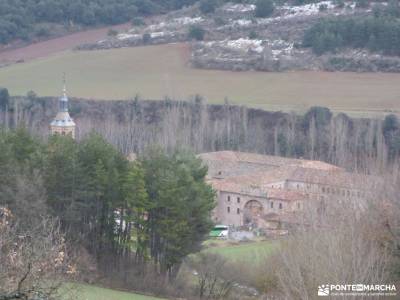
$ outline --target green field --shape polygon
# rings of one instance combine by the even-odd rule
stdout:
[[[162,300],[162,298],[151,297],[127,292],[123,292],[89,285],[78,284],[76,285],[68,285],[74,290],[72,294],[77,300]]]
[[[186,44],[167,45],[82,52],[62,52],[48,57],[6,67],[0,69],[0,86],[8,87],[12,95],[23,95],[31,89],[41,96],[52,96],[60,94],[62,73],[67,73],[69,95],[88,98],[105,99],[129,99],[138,94],[144,99],[160,99],[166,96],[176,99],[186,99],[196,94],[202,94],[209,103],[223,103],[226,96],[231,103],[238,103],[273,110],[303,110],[315,105],[327,106],[334,110],[355,113],[378,113],[392,111],[400,111],[400,74],[304,72],[272,73],[260,72],[236,72],[192,69],[188,64],[189,50]]]
[[[256,264],[264,258],[272,253],[278,246],[278,242],[274,241],[266,241],[250,242],[235,244],[229,244],[229,242],[218,240],[208,241],[205,245],[210,247],[205,250],[210,252],[219,254],[224,257],[230,261],[242,261],[249,264]]]
[[[243,262],[247,265],[256,265],[261,262],[263,258],[272,253],[278,247],[278,242],[274,241],[264,241],[241,243],[237,243],[233,244],[229,242],[221,240],[210,240],[205,243],[206,251],[219,254],[226,258],[229,261]],[[66,291],[70,291],[65,295],[69,295],[78,300],[163,300],[159,298],[126,292],[123,292],[90,285],[80,284],[68,284],[66,287]]]

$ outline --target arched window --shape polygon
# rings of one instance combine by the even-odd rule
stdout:
[[[227,209],[227,212],[230,213],[230,207],[228,205]]]
[[[283,208],[283,204],[281,203],[279,203],[279,209],[282,209]]]
[[[227,199],[228,202],[230,202],[230,196],[228,196]]]
[[[240,197],[237,197],[237,203],[240,203]]]
[[[240,214],[240,210],[241,209],[237,208],[237,214]]]
[[[271,201],[270,206],[272,209],[274,205],[273,201]]]

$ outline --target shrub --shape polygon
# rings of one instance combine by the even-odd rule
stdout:
[[[274,4],[271,0],[257,0],[256,5],[255,16],[261,18],[265,18],[271,16],[275,9]]]
[[[133,26],[141,26],[145,25],[145,22],[143,18],[137,17],[133,19],[132,22],[131,22]]]
[[[336,0],[334,3],[336,8],[344,8],[345,5],[344,0]]]
[[[356,3],[356,7],[361,8],[365,8],[369,7],[369,0],[357,0]]]
[[[322,4],[320,5],[319,6],[319,11],[322,12],[327,11],[328,7],[326,4]]]
[[[209,299],[225,299],[229,294],[235,282],[236,276],[235,272],[229,266],[226,259],[217,254],[202,252],[190,258],[188,262],[189,267],[197,272],[197,277],[196,294],[200,299],[204,298]]]
[[[0,87],[0,109],[1,109],[5,110],[9,103],[9,94],[8,89]]]
[[[144,44],[148,44],[149,43],[151,39],[151,35],[149,33],[145,33],[144,35],[143,33],[142,39]]]
[[[215,10],[217,6],[217,4],[216,0],[201,0],[200,3],[199,8],[202,13],[205,14],[213,13]]]
[[[205,35],[205,31],[202,27],[196,26],[192,26],[189,28],[189,32],[188,35],[189,39],[201,41],[203,40]]]
[[[107,35],[110,36],[114,36],[118,35],[118,31],[114,29],[109,29]]]

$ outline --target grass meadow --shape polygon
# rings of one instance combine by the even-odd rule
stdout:
[[[70,290],[74,290],[66,294],[66,299],[68,299],[72,296],[73,299],[80,300],[162,300],[162,298],[159,298],[132,293],[119,291],[90,285],[82,284],[70,284],[66,287]]]
[[[264,241],[240,243],[234,243],[223,240],[209,240],[204,243],[205,251],[219,254],[224,257],[229,261],[242,263],[255,266],[263,262],[263,259],[274,251],[278,246],[278,241]],[[65,298],[67,299],[71,298],[79,300],[164,300],[160,298],[115,290],[86,284],[67,284],[65,288]]]
[[[208,103],[223,103],[227,97],[230,103],[239,104],[271,110],[296,111],[304,111],[311,106],[326,106],[335,111],[343,111],[354,114],[373,114],[392,111],[400,111],[400,74],[362,73],[296,72],[278,73],[256,72],[237,72],[193,69],[188,64],[190,52],[187,43],[96,51],[66,51],[23,63],[0,68],[0,86],[7,87],[12,95],[24,95],[31,89],[41,96],[54,96],[60,94],[63,71],[67,74],[68,90],[71,96],[99,99],[129,99],[138,94],[144,99],[161,99],[168,96],[174,99],[187,99],[194,95],[199,94],[205,97]]]
[[[210,240],[204,243],[207,248],[203,251],[219,254],[224,257],[229,261],[243,262],[248,265],[249,264],[257,264],[262,261],[275,250],[277,249],[278,245],[278,241],[266,241],[248,242],[236,243],[232,244],[231,242],[222,240]]]

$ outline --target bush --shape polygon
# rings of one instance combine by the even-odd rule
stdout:
[[[114,29],[109,29],[107,35],[110,36],[117,36],[118,35],[118,31]]]
[[[274,4],[271,0],[257,0],[256,5],[255,16],[261,18],[265,18],[271,16],[275,9]]]
[[[216,6],[217,8],[217,4],[216,0],[201,0],[200,3],[199,8],[200,10],[203,14],[207,14],[215,12]]]
[[[235,282],[236,275],[234,271],[228,264],[227,260],[221,256],[217,254],[201,252],[189,259],[188,264],[191,269],[196,270],[197,274],[196,296],[200,298],[211,299],[223,299],[227,298]]]
[[[27,98],[30,100],[35,100],[37,98],[37,94],[33,91],[31,90],[27,92]]]
[[[148,44],[149,43],[151,39],[151,35],[149,33],[145,33],[144,35],[143,33],[142,39],[144,44]]]
[[[344,0],[336,0],[334,3],[336,8],[344,8],[345,5]]]
[[[356,7],[361,8],[365,8],[369,7],[369,0],[357,0],[356,3]]]
[[[322,4],[320,5],[319,6],[319,11],[322,12],[327,11],[328,7],[326,4]]]
[[[0,109],[5,110],[9,103],[9,94],[8,89],[0,87]]]
[[[398,129],[399,125],[398,119],[397,119],[396,115],[392,114],[386,116],[383,123],[383,127],[382,129],[384,136],[388,136],[389,133]]]
[[[50,36],[50,30],[48,26],[42,25],[44,26],[38,26],[35,31],[35,35],[38,37],[46,37]]]
[[[249,35],[249,39],[257,39],[258,37],[258,35],[256,31],[252,30],[253,31],[250,31]]]
[[[188,35],[189,39],[200,41],[204,40],[205,32],[205,31],[202,27],[196,26],[192,26],[189,28],[189,32]]]
[[[133,19],[131,23],[132,23],[133,26],[141,26],[145,25],[145,23],[144,19],[140,17],[137,17]]]

